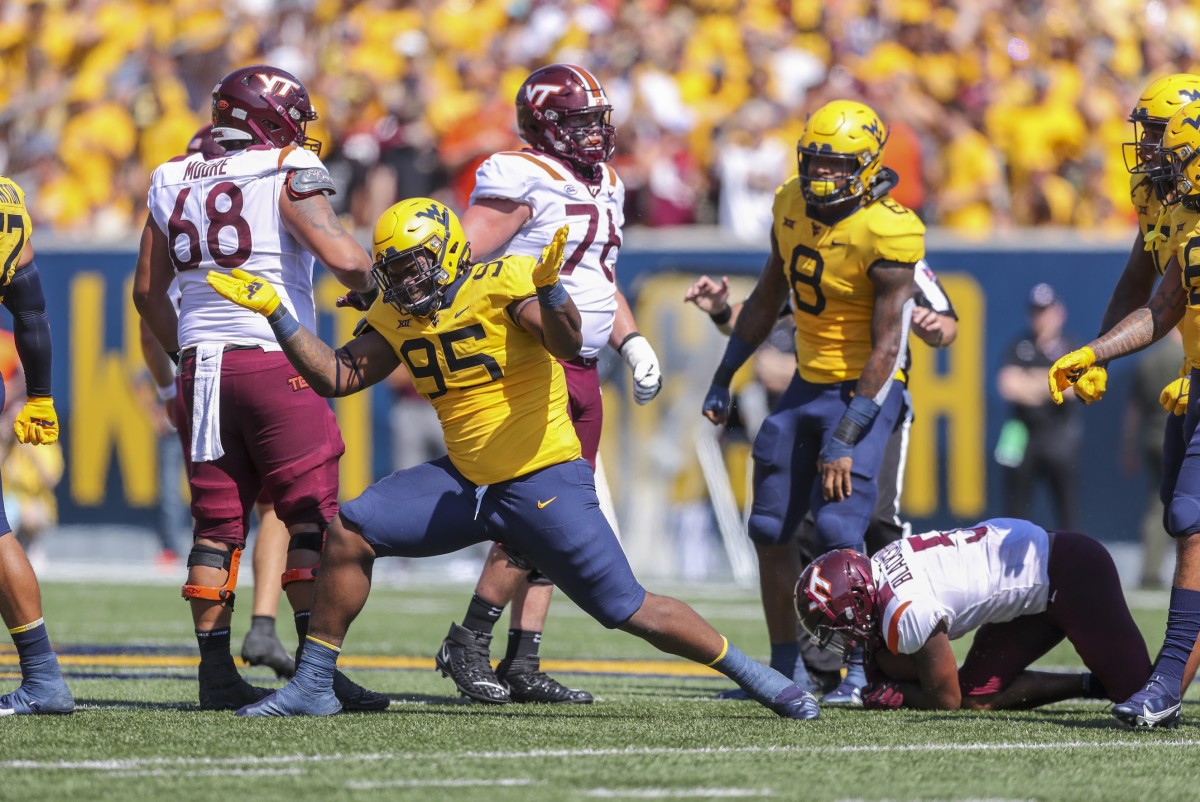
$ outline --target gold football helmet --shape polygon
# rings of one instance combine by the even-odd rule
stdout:
[[[470,247],[461,224],[456,215],[442,203],[426,198],[415,198],[396,203],[381,215],[374,228],[372,252],[374,263],[372,272],[382,293],[382,299],[404,313],[419,317],[429,316],[441,308],[445,291],[470,264]]]
[[[1200,100],[1185,105],[1172,116],[1167,124],[1157,151],[1156,167],[1149,171],[1158,197],[1165,204],[1182,202],[1190,208],[1200,206]]]
[[[1200,75],[1177,73],[1156,79],[1145,88],[1135,107],[1127,118],[1134,125],[1134,142],[1123,143],[1123,154],[1127,170],[1132,173],[1148,173],[1154,168],[1157,148],[1162,139],[1164,129],[1174,114],[1187,104],[1200,99]]]
[[[826,104],[810,115],[797,147],[801,188],[805,198],[811,204],[825,206],[863,197],[881,168],[883,149],[888,137],[888,130],[873,109],[861,103],[847,100],[837,100]]]

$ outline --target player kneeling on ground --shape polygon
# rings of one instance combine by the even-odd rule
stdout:
[[[886,546],[869,559],[853,550],[831,550],[810,564],[796,585],[796,607],[803,627],[821,647],[844,652],[859,646],[867,648],[870,683],[862,694],[865,709],[1026,709],[1074,697],[1124,699],[1144,683],[1151,670],[1147,647],[1128,610],[1111,557],[1100,543],[1080,533],[1049,531],[1020,519],[991,519],[970,528],[913,535]],[[1070,641],[1091,673],[1057,673],[1030,671],[1028,667],[1066,637]],[[950,641],[979,627],[961,670],[957,665]]]
[[[816,700],[783,675],[746,657],[685,603],[646,592],[635,577],[599,505],[593,478],[568,414],[565,376],[556,359],[571,359],[582,343],[579,311],[558,280],[568,229],[560,228],[540,259],[509,255],[479,265],[470,262],[470,248],[458,218],[444,205],[425,198],[399,202],[382,215],[374,231],[375,275],[381,290],[352,340],[335,351],[298,324],[279,301],[273,286],[243,271],[208,273],[208,280],[226,299],[266,315],[285,354],[310,386],[323,396],[349,396],[385,379],[403,360],[421,393],[435,404],[449,455],[388,476],[342,507],[326,537],[308,638],[292,682],[272,695],[237,712],[249,716],[329,715],[341,710],[331,682],[345,634],[369,595],[373,560],[385,556],[421,557],[449,553],[482,541],[499,540],[518,549],[584,610],[606,626],[639,635],[661,650],[707,664],[735,680],[750,696],[783,717],[809,719],[819,716]]]

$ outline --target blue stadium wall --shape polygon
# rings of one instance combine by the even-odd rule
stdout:
[[[950,291],[961,317],[959,341],[944,353],[915,348],[914,391],[918,416],[905,498],[907,513],[917,527],[935,528],[1000,514],[1000,470],[990,456],[1008,409],[995,390],[995,376],[1009,342],[1025,328],[1026,294],[1034,283],[1047,280],[1059,290],[1070,312],[1066,332],[1081,344],[1093,335],[1127,252],[1127,242],[1033,244],[1017,236],[1013,242],[976,245],[931,241],[929,260]],[[132,251],[88,252],[49,248],[39,243],[39,264],[47,291],[55,347],[54,382],[56,402],[62,420],[67,472],[59,489],[60,519],[65,524],[100,522],[150,526],[158,493],[153,433],[133,387],[141,368],[136,316],[129,298]],[[1120,467],[1120,435],[1134,363],[1128,358],[1110,369],[1110,392],[1103,403],[1080,409],[1088,432],[1078,466],[1085,530],[1103,539],[1134,539],[1148,483],[1145,476],[1124,474]],[[683,281],[698,273],[756,276],[766,253],[718,245],[710,248],[692,243],[673,248],[652,233],[641,232],[621,254],[620,277],[641,318],[654,316],[642,290],[669,276]],[[335,403],[348,447],[342,474],[344,492],[350,495],[389,470],[388,390],[377,386],[370,398],[342,399]],[[321,334],[329,341],[347,339],[356,318],[333,308],[339,287],[323,272],[318,287]],[[1039,497],[1034,518],[1054,522],[1046,498]],[[623,373],[614,370],[614,381],[624,381]],[[654,334],[660,343],[670,332]]]

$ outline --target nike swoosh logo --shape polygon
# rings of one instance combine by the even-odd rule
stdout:
[[[551,503],[556,500],[557,496],[556,496],[544,502],[539,500],[537,503],[538,508],[542,509]]]
[[[1143,705],[1143,710],[1141,718],[1149,724],[1156,724],[1176,714],[1181,709],[1181,704],[1177,703],[1171,707],[1157,713],[1152,713],[1147,706]]]
[[[456,312],[452,317],[457,318],[463,314],[467,311],[468,311],[468,308],[464,308]]]

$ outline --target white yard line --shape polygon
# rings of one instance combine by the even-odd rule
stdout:
[[[673,755],[697,755],[791,753],[806,755],[815,754],[952,752],[1028,751],[1129,748],[1135,749],[1200,747],[1200,740],[1192,739],[1161,740],[1147,733],[1145,738],[1110,741],[1066,741],[1035,743],[1003,743],[810,746],[806,745],[684,748],[654,747],[509,751],[438,752],[439,758],[499,760],[561,758],[589,758]],[[60,761],[0,760],[0,769],[57,770],[71,769],[107,772],[126,772],[157,767],[250,766],[283,766],[301,763],[365,762],[395,760],[419,760],[429,757],[427,753],[360,753],[356,754],[290,755],[255,757],[201,758],[137,758],[104,760]]]
[[[583,792],[585,796],[595,798],[623,799],[627,798],[642,799],[664,799],[681,798],[685,799],[706,798],[752,798],[773,796],[773,791],[769,789],[721,788],[642,788],[620,789],[595,788]]]
[[[496,778],[492,779],[451,779],[417,780],[351,781],[345,784],[346,788],[352,790],[374,790],[392,788],[454,787],[485,787],[500,786],[513,787],[540,784],[540,782],[529,778]]]

